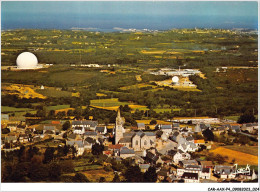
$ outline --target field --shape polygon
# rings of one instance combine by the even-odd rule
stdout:
[[[16,95],[21,98],[25,98],[27,99],[32,98],[36,98],[45,99],[46,97],[41,94],[35,92],[33,86],[27,85],[16,84],[12,84],[8,86],[7,85],[3,85],[2,88],[2,93],[5,94]]]
[[[18,108],[5,106],[1,106],[1,112],[4,113],[14,113],[16,117],[17,116],[22,116],[26,114],[27,113],[35,114],[36,112],[35,110],[28,108]]]
[[[141,105],[137,105],[126,102],[121,102],[117,99],[119,98],[113,98],[109,99],[105,99],[91,100],[90,102],[90,106],[92,107],[104,109],[111,110],[117,110],[121,104],[122,106],[126,105],[129,105],[130,108],[134,110],[138,109],[141,110],[147,110],[149,109],[145,106]]]
[[[71,92],[58,90],[55,88],[47,87],[49,88],[41,89],[36,89],[36,93],[37,92],[47,97],[71,97],[72,95],[72,93]]]
[[[245,146],[241,145],[243,146],[233,145],[228,146],[230,145],[223,147],[231,150],[232,150],[241,152],[250,154],[256,156],[258,156],[258,146]]]
[[[48,105],[47,110],[56,110],[65,109],[70,107],[70,105],[58,105],[54,106],[49,106]]]
[[[99,182],[97,181],[101,178],[99,177],[103,177],[105,178],[107,182],[112,181],[114,177],[114,173],[112,172],[106,172],[105,170],[101,169],[99,170],[91,170],[83,172],[82,172],[90,181],[91,182]]]
[[[225,156],[228,156],[228,161],[232,161],[230,160],[235,159],[235,163],[239,164],[240,165],[247,165],[245,164],[254,165],[258,165],[258,156],[253,155],[246,153],[241,152],[234,150],[228,149],[223,147],[219,147],[215,149],[210,151],[211,152]]]

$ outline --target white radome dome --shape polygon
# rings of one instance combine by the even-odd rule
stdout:
[[[32,53],[28,52],[24,52],[22,53],[18,56],[16,60],[17,68],[22,69],[33,69],[37,68],[38,62],[37,57]]]
[[[172,82],[174,83],[178,83],[179,81],[179,77],[175,76],[172,78]]]

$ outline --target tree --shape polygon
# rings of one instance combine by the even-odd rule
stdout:
[[[237,123],[241,124],[246,123],[251,123],[256,122],[256,119],[254,115],[249,113],[244,113],[244,114],[240,116],[237,122]]]
[[[156,182],[157,180],[157,176],[156,169],[157,168],[153,167],[150,166],[146,172],[144,174],[144,182]]]
[[[95,155],[99,155],[103,153],[104,149],[104,145],[95,143],[92,147],[92,154]]]
[[[67,121],[62,125],[62,129],[64,130],[68,130],[70,127],[70,123],[71,122]]]
[[[44,157],[44,161],[42,162],[47,163],[48,163],[53,160],[54,156],[55,149],[53,147],[49,147],[45,150]]]
[[[9,128],[5,128],[3,129],[2,130],[2,134],[6,134],[10,133],[10,129]]]
[[[104,177],[100,177],[99,182],[100,183],[106,182],[106,179]]]
[[[60,180],[61,172],[61,166],[59,164],[55,163],[51,163],[49,166],[49,179],[52,181],[58,181]]]
[[[158,124],[157,123],[157,121],[153,119],[153,120],[150,121],[150,125]]]
[[[129,167],[128,167],[124,175],[126,179],[127,182],[143,182],[143,174],[140,169],[139,166],[131,166]]]
[[[206,140],[210,141],[214,141],[214,135],[212,131],[208,128],[209,129],[207,129],[202,132],[204,137],[206,138]]]
[[[120,182],[120,178],[118,174],[119,173],[116,173],[112,181],[113,182]]]
[[[76,173],[73,179],[73,182],[89,182],[88,178],[83,174],[81,173]]]

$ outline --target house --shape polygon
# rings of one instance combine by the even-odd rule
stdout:
[[[135,164],[144,164],[144,160],[141,156],[137,155],[136,156],[136,152],[134,157],[131,158],[134,160]]]
[[[161,170],[157,172],[157,176],[158,180],[162,181],[166,179],[169,175],[169,171],[165,168],[161,168]]]
[[[66,141],[66,145],[71,146],[71,147],[74,146],[76,150],[76,156],[80,156],[83,155],[83,154],[86,148],[87,149],[88,147],[88,143],[83,142],[85,141],[80,140],[78,141]]]
[[[105,126],[97,126],[95,130],[97,133],[102,134],[103,134],[103,135],[107,133],[107,127]]]
[[[205,145],[205,140],[204,139],[200,139],[198,140],[194,140],[194,143],[196,146]]]
[[[141,172],[145,173],[149,168],[151,166],[148,164],[139,164],[139,166],[141,170]]]
[[[256,130],[258,130],[258,123],[246,123],[248,124],[243,124],[241,128],[241,130],[245,131],[249,131],[247,132],[252,133]]]
[[[222,179],[232,179],[236,177],[236,173],[234,167],[232,166],[216,165],[214,168],[214,174],[219,176]]]
[[[156,152],[152,150],[153,151],[148,151],[145,158],[146,158],[147,161],[153,165],[154,164],[162,163],[160,164],[164,163],[163,162],[161,158]]]
[[[165,155],[167,155],[168,151],[173,150],[177,150],[177,148],[178,144],[175,142],[171,140],[166,140],[168,141],[164,142],[161,144],[157,141],[156,145],[157,144],[156,148],[160,154]]]
[[[137,126],[138,130],[145,130],[145,124],[143,123],[137,123]]]
[[[115,145],[109,145],[108,148],[109,151],[113,151],[112,152],[114,156],[119,156],[120,149],[125,145],[117,144]]]
[[[130,149],[126,147],[122,147],[119,152],[119,156],[122,158],[126,158],[135,156],[135,154],[134,150]]]
[[[183,160],[183,155],[178,151],[180,150],[170,150],[169,152],[168,150],[168,154],[171,158],[172,156],[172,158],[175,164],[176,163],[180,163],[178,162]]]
[[[230,129],[233,133],[239,133],[240,131],[240,126],[236,125],[232,125]]]
[[[179,130],[178,129],[180,128],[180,124],[178,123],[173,123],[173,129]]]
[[[93,121],[87,120],[79,121],[75,120],[77,121],[72,121],[72,128],[74,129],[76,127],[81,127],[86,129],[84,130],[92,130],[92,131],[96,130],[96,128],[98,124],[98,123],[97,121]]]
[[[7,126],[8,129],[9,127],[10,131],[11,132],[15,132],[17,130],[18,124],[14,123],[8,123]]]
[[[84,134],[85,132],[85,128],[83,127],[75,127],[73,131],[74,134]]]
[[[176,132],[174,132],[172,136],[169,138],[173,141],[179,143],[180,141],[183,137],[177,130]]]
[[[173,130],[172,129],[172,125],[159,125],[159,129],[168,134],[169,136],[171,134]]]
[[[11,136],[6,136],[5,139],[5,143],[11,143],[9,144],[13,143],[16,143],[17,141],[17,137],[15,136],[13,136],[9,135]]]
[[[200,178],[205,179],[210,179],[211,177],[211,168],[202,168],[200,175]]]
[[[199,161],[199,164],[204,168],[209,168],[213,169],[214,167],[213,163],[211,162],[213,161]]]
[[[198,173],[194,173],[184,172],[182,176],[182,178],[184,181],[184,183],[199,183],[199,178]]]
[[[18,140],[20,143],[27,143],[29,140],[29,136],[26,134],[20,134]]]
[[[130,137],[124,137],[120,139],[118,143],[119,144],[127,147],[130,148],[132,147],[132,138]]]
[[[74,134],[69,134],[67,137],[68,140],[71,141],[78,140],[82,140],[81,136],[77,134],[72,133]]]
[[[55,134],[55,128],[57,127],[50,125],[44,125],[43,128],[43,134],[49,134],[47,135]]]
[[[180,166],[184,167],[184,168],[188,166],[189,165],[198,165],[198,162],[196,160],[192,159],[193,160],[184,160],[180,162]]]
[[[86,131],[84,134],[84,139],[88,137],[90,137],[94,139],[97,139],[98,137],[98,136],[97,132],[93,131]]]
[[[25,133],[26,125],[23,125],[21,124],[17,126],[16,131],[16,132],[21,133]]]

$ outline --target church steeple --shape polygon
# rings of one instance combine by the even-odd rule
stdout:
[[[125,131],[123,126],[125,122],[123,117],[121,117],[120,110],[121,109],[118,109],[117,114],[115,126],[115,144],[118,144],[118,142],[122,137],[123,139],[123,135],[124,131]]]

